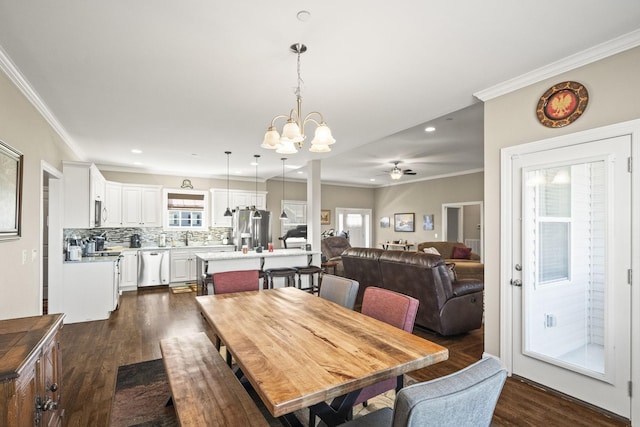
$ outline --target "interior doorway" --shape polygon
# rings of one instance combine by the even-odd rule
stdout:
[[[41,167],[41,198],[40,221],[41,226],[40,269],[41,308],[43,314],[49,313],[62,312],[62,285],[63,234],[62,219],[63,206],[62,195],[62,173],[42,160]]]
[[[471,247],[473,252],[479,255],[483,260],[483,202],[479,201],[473,201],[469,202],[449,203],[442,205],[442,219],[443,241],[463,242],[466,246]]]

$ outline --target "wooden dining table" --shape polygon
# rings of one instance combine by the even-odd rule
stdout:
[[[344,422],[360,389],[385,379],[396,377],[447,359],[449,350],[439,345],[370,317],[292,287],[265,290],[195,297],[202,313],[232,354],[239,369],[259,396],[269,412],[275,417],[284,417],[290,425],[294,411],[309,407],[320,408],[319,415],[329,426]],[[331,405],[324,403],[334,399]]]

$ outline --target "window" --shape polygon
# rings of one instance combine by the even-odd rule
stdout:
[[[165,219],[164,224],[164,229],[183,230],[207,230],[207,225],[206,220],[208,207],[207,196],[207,192],[191,190],[164,190],[164,214]]]
[[[306,214],[307,206],[306,201],[283,200],[281,204],[282,209],[287,215],[288,219],[283,221],[282,222],[281,231],[283,236],[289,229],[295,229],[299,225],[306,225]]]

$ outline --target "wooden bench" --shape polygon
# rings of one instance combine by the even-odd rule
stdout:
[[[181,426],[185,427],[190,426],[269,426],[267,421],[245,389],[205,333],[201,333],[160,340],[160,345],[164,364],[172,394],[173,403]]]

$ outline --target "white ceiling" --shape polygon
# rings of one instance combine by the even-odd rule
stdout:
[[[315,154],[305,151],[289,156],[288,165],[302,168],[309,160],[322,159],[322,181],[369,186],[389,185],[388,171],[395,160],[418,174],[401,178],[403,182],[482,168],[482,106],[473,94],[640,29],[640,0],[535,0],[440,1],[408,0],[398,2],[362,0],[313,2],[297,0],[225,2],[217,1],[98,0],[0,1],[0,66],[17,80],[24,79],[24,89],[49,115],[49,119],[82,159],[96,163],[103,169],[140,171],[188,176],[226,177],[226,150],[232,151],[231,169],[247,179],[254,178],[253,154],[261,154],[260,178],[281,175],[281,155],[258,147],[273,116],[287,113],[295,106],[296,58],[288,46],[301,41],[310,48],[301,58],[303,113],[320,110],[337,140],[330,154]],[[305,23],[295,17],[301,9],[311,12]],[[426,124],[433,124],[438,130],[428,134],[423,131]],[[143,150],[142,154],[131,154],[132,147]]]

